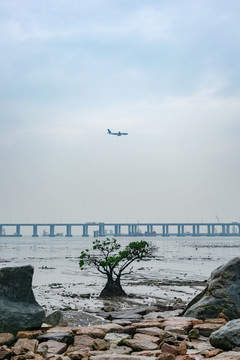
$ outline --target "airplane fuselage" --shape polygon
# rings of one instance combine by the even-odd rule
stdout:
[[[110,135],[121,136],[128,135],[128,133],[120,132],[121,131],[114,133],[110,131],[112,130],[108,129],[108,134]]]

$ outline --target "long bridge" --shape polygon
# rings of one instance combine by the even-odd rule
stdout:
[[[90,230],[95,237],[116,236],[114,237],[127,236],[161,236],[165,237],[170,236],[176,236],[180,237],[189,236],[206,236],[210,237],[217,236],[240,236],[240,224],[239,222],[195,223],[145,223],[115,223],[93,222],[88,222],[84,223],[15,223],[4,223],[0,224],[0,237],[22,237],[21,228],[32,228],[32,237],[38,237],[40,228],[44,228],[42,235],[51,237],[60,236],[72,237],[72,228],[79,228],[80,235],[88,238]],[[59,226],[64,231],[60,233],[56,233],[56,226],[59,230]],[[16,228],[13,234],[9,234],[8,229]]]

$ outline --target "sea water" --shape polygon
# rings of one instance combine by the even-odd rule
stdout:
[[[91,249],[93,237],[84,238],[80,236],[66,237],[54,237],[40,236],[36,238],[29,236],[24,236],[20,238],[12,237],[0,237],[0,267],[30,265],[34,266],[33,289],[37,301],[49,312],[58,308],[76,310],[86,308],[101,307],[104,303],[97,298],[106,281],[105,277],[94,268],[81,271],[78,264],[81,251],[87,248]],[[167,237],[144,238],[157,246],[156,257],[152,259],[134,263],[130,273],[122,278],[122,285],[127,294],[131,295],[132,300],[140,304],[144,303],[149,304],[159,301],[171,303],[177,299],[186,302],[191,300],[204,286],[201,282],[208,279],[214,269],[239,255],[240,245],[240,237],[179,237],[175,236]],[[131,241],[141,240],[138,238],[122,237],[117,240],[123,247]]]

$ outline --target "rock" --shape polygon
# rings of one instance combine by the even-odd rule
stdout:
[[[137,333],[145,334],[147,335],[154,336],[158,336],[158,338],[161,334],[162,336],[163,330],[156,327],[149,327],[144,328],[139,328],[137,329]]]
[[[17,338],[25,338],[32,339],[36,338],[35,339],[43,333],[39,330],[34,330],[36,331],[19,331],[17,334]]]
[[[130,337],[130,335],[122,333],[107,333],[104,338],[105,341],[113,343],[117,343],[116,344],[120,342],[121,340],[125,339],[129,339]]]
[[[53,340],[65,343],[69,346],[69,345],[73,344],[74,339],[73,335],[68,332],[54,332],[50,333],[47,333],[42,335],[37,338],[39,341],[40,342],[45,342],[51,340]]]
[[[12,352],[11,350],[6,347],[8,346],[2,345],[4,346],[0,346],[0,360],[7,359],[8,359],[12,356]]]
[[[37,348],[39,343],[38,340],[34,339],[18,339],[18,340],[12,348],[12,351],[17,355],[21,355],[19,354],[25,353],[28,351],[33,352],[31,353],[36,353]]]
[[[62,343],[54,340],[49,340],[49,341],[42,343],[39,345],[40,351],[43,347],[47,347],[47,351],[48,353],[59,354],[63,354],[67,349],[67,345],[66,343]]]
[[[230,319],[235,319],[240,317],[240,298],[239,294],[240,282],[240,258],[236,257],[228,262],[228,263],[219,267],[213,271],[207,283],[206,288],[191,301],[183,312],[182,315],[195,317],[200,319],[215,318],[222,312]]]
[[[90,359],[91,360],[153,360],[153,358],[152,357],[140,356],[134,355],[136,356],[131,355],[113,354],[106,353],[102,355],[91,356]]]
[[[240,353],[238,352],[232,351],[228,351],[230,352],[222,353],[218,355],[213,358],[215,360],[240,360]]]
[[[156,336],[152,336],[144,334],[138,333],[136,334],[135,334],[133,338],[136,340],[141,340],[146,341],[153,342],[153,343],[158,345],[160,342],[160,338]]]
[[[135,351],[152,350],[154,350],[159,349],[158,345],[155,344],[151,342],[147,341],[131,339],[124,339],[123,341],[122,339],[122,344],[132,348]]]
[[[170,345],[166,343],[162,343],[164,344],[161,347],[161,351],[164,353],[169,353],[173,355],[177,355],[179,354],[178,351],[177,347],[174,345]]]
[[[164,354],[159,354],[159,357],[158,355],[157,360],[174,360],[177,358],[173,355],[171,354],[167,354],[168,353]]]
[[[94,339],[93,342],[93,349],[96,350],[105,350],[109,349],[110,345],[108,342],[102,339]]]
[[[212,334],[211,333],[217,330],[223,326],[222,324],[216,324],[206,323],[202,323],[204,324],[199,324],[194,326],[194,329],[197,329],[199,331],[200,335],[208,337]]]
[[[54,327],[61,323],[62,321],[63,323],[63,312],[61,310],[57,310],[45,317],[44,322],[48,324],[53,326]]]
[[[13,344],[15,340],[15,336],[13,334],[9,333],[0,333],[0,346],[3,345],[11,345]]]
[[[112,312],[108,314],[108,319],[112,320],[113,319],[121,319],[133,321],[138,321],[142,320],[142,316],[140,314],[129,312]]]
[[[69,357],[70,359],[77,360],[81,359],[87,356],[88,356],[89,353],[91,349],[90,347],[79,345],[73,346],[75,345],[70,345],[67,350],[64,354],[64,355]]]
[[[105,331],[105,333],[114,332],[123,332],[124,328],[122,325],[114,323],[106,323],[108,324],[97,325],[96,328],[101,329]]]
[[[210,339],[209,339],[212,346],[225,350],[231,350],[235,347],[236,347],[240,346],[240,319],[236,319],[236,320],[229,321],[226,325],[223,326],[219,329],[211,334]]]
[[[101,329],[97,327],[93,326],[88,326],[90,327],[86,327],[78,328],[80,329],[76,331],[77,336],[78,335],[87,335],[93,338],[104,338],[104,337],[107,332],[107,330],[105,329]]]
[[[44,316],[44,310],[36,301],[32,289],[32,280],[34,268],[29,265],[28,266],[14,267],[8,267],[0,269],[0,332],[7,332],[15,334],[20,330],[35,329],[40,329]]]
[[[199,330],[197,329],[191,329],[188,334],[188,336],[190,340],[193,339],[198,339],[200,336]]]
[[[81,335],[79,336],[75,336],[74,340],[74,344],[72,345],[80,347],[77,349],[89,348],[90,351],[91,349],[92,351],[93,347],[94,338],[91,337],[87,335]]]

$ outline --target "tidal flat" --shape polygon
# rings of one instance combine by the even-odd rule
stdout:
[[[158,237],[144,238],[157,246],[156,257],[133,264],[132,273],[122,278],[122,285],[128,296],[125,300],[115,301],[115,305],[119,308],[137,305],[151,305],[157,303],[182,307],[204,288],[207,280],[213,270],[239,254],[240,242],[240,237],[224,237],[220,236],[210,237]],[[21,238],[7,237],[9,238],[0,237],[0,267],[30,265],[34,266],[33,289],[36,299],[46,312],[50,313],[58,309],[69,311],[85,310],[94,311],[109,305],[109,301],[100,300],[98,296],[106,281],[103,275],[93,268],[82,271],[78,267],[79,256],[82,250],[91,248],[93,237],[86,238],[75,236],[71,238],[59,237],[50,238],[45,236],[34,238],[30,236],[25,236]],[[141,238],[120,237],[119,242],[123,247],[131,241],[141,240]]]

